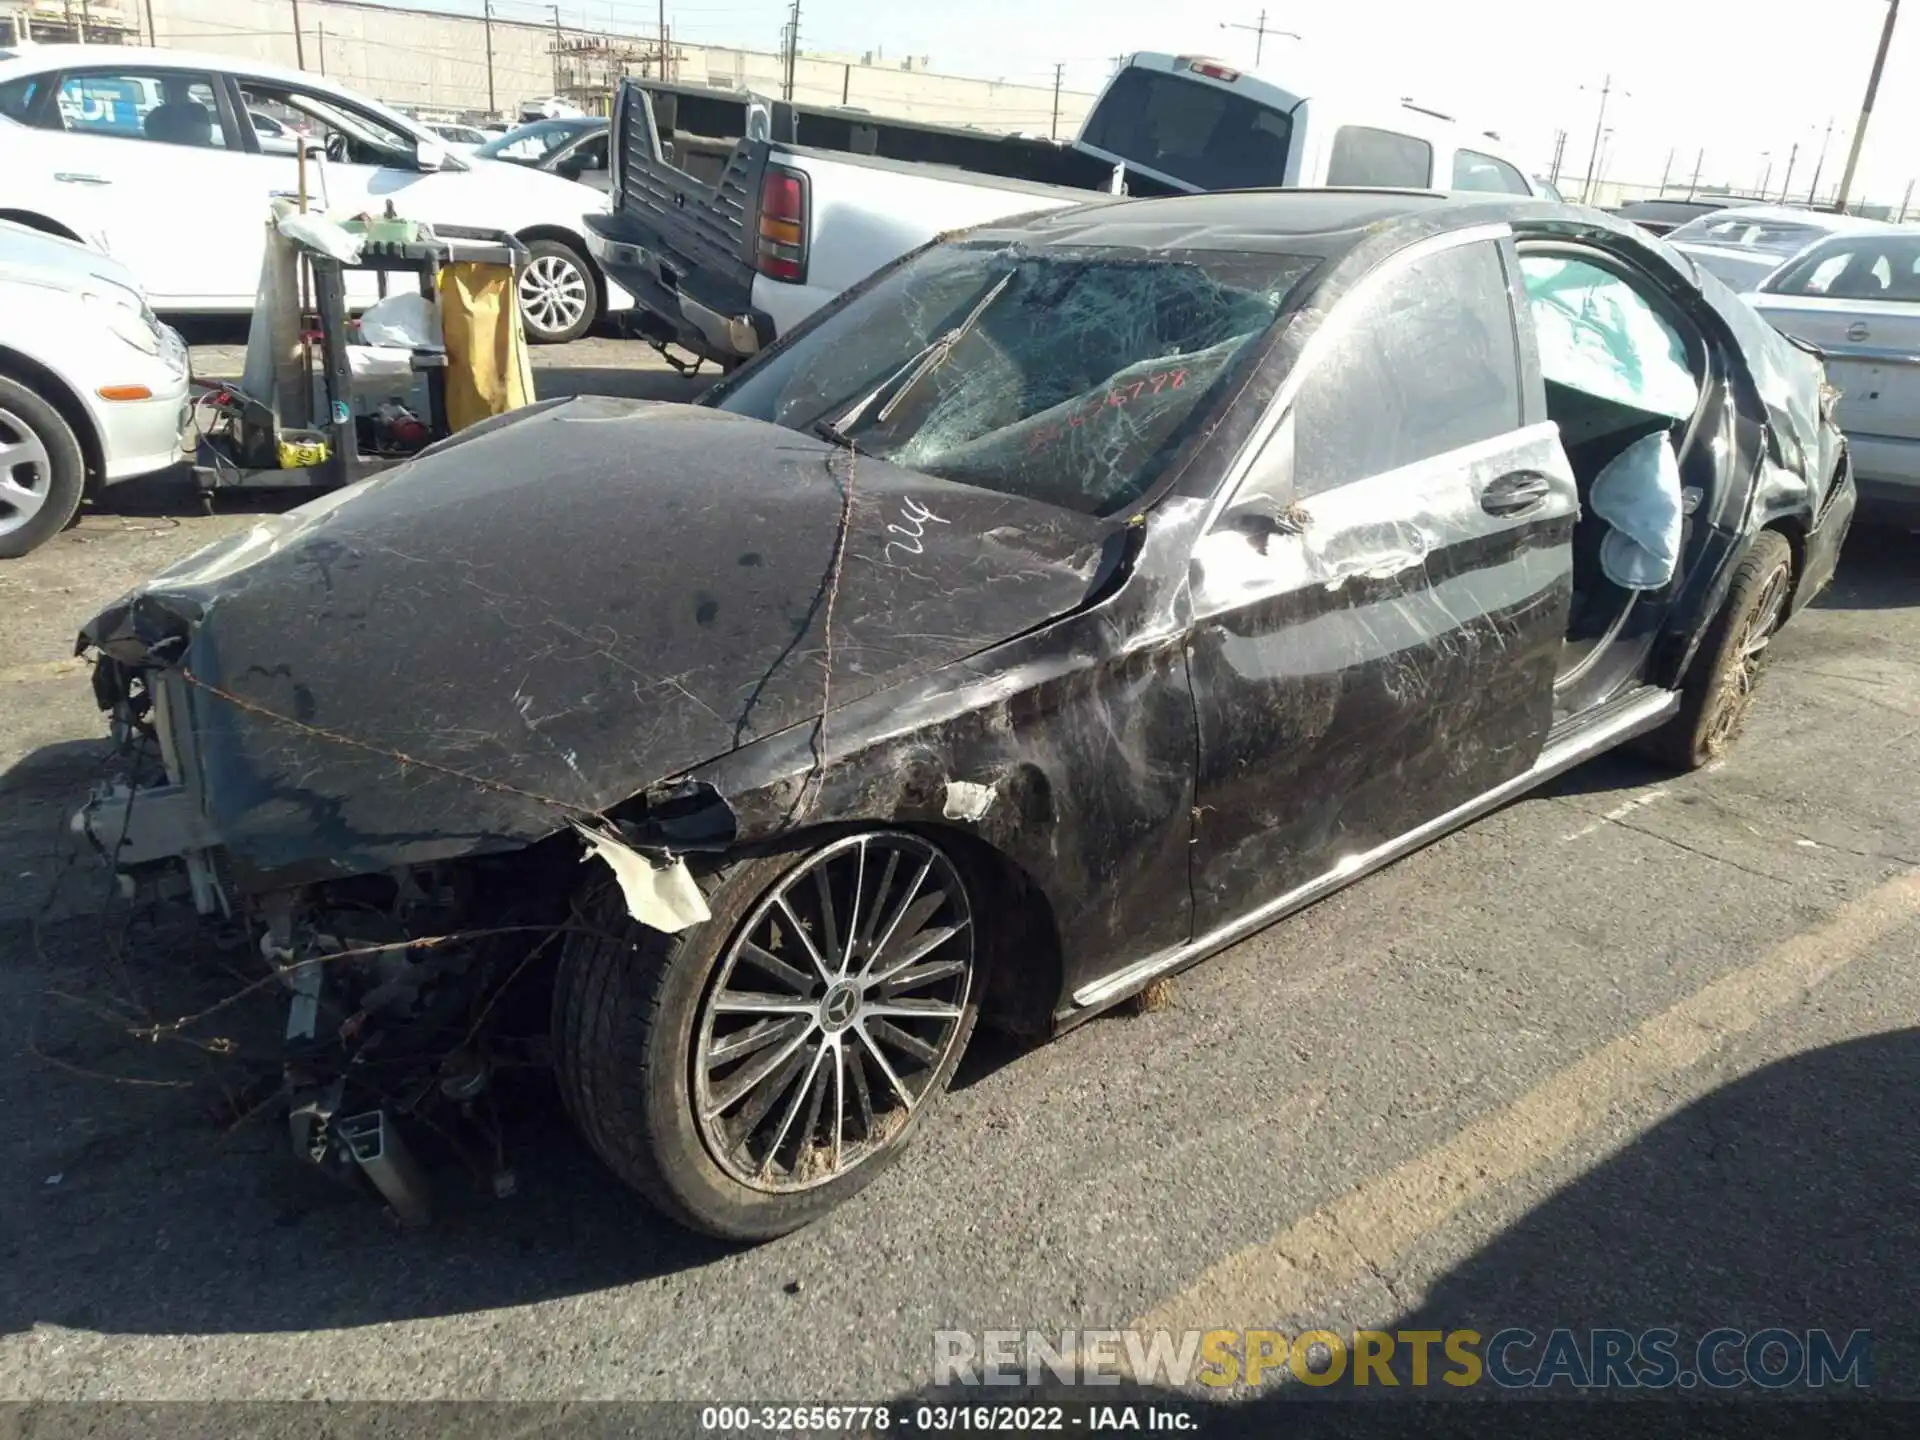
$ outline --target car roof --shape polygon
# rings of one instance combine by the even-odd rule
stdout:
[[[1158,251],[1231,251],[1332,256],[1352,248],[1360,238],[1400,222],[1420,221],[1432,229],[1505,221],[1519,214],[1547,219],[1575,217],[1616,231],[1625,227],[1600,212],[1528,197],[1488,193],[1469,196],[1432,191],[1340,187],[1229,191],[1146,199],[1118,198],[987,225],[969,233],[968,238],[1017,240],[1030,245],[1078,245]]]
[[[1881,230],[1897,228],[1886,222],[1856,216],[1777,205],[1758,205],[1735,202],[1713,213],[1712,219],[1728,221],[1742,220],[1755,223],[1798,224],[1834,233]]]
[[[27,47],[0,51],[0,76],[79,67],[132,66],[171,69],[208,69],[337,90],[343,87],[316,73],[239,55],[128,45],[37,44]]]
[[[209,70],[237,76],[301,86],[311,90],[351,97],[354,102],[371,109],[416,138],[437,138],[419,122],[397,111],[394,107],[312,72],[238,55],[130,45],[37,45],[0,51],[0,80],[50,71],[78,68],[117,67],[163,70]]]

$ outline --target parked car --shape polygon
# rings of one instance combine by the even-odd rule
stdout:
[[[1883,223],[1845,215],[1775,206],[1745,206],[1717,211],[1677,226],[1664,237],[1702,267],[1738,291],[1750,290],[1784,262],[1818,241],[1835,234],[1882,232],[1895,228]]]
[[[583,215],[606,205],[605,195],[554,176],[453,155],[440,137],[399,113],[310,73],[233,56],[98,45],[36,47],[0,56],[0,174],[54,180],[29,212],[7,202],[10,215],[52,233],[80,236],[103,208],[111,251],[130,267],[161,312],[246,312],[256,296],[269,201],[299,188],[296,146],[269,147],[253,117],[260,110],[299,116],[324,148],[324,159],[308,166],[308,189],[330,211],[381,213],[390,203],[401,216],[427,223],[505,229],[517,234],[534,254],[519,293],[529,338],[542,343],[575,338],[604,311],[630,303],[585,253]],[[356,272],[348,299],[362,305],[376,298],[374,276]]]
[[[602,118],[538,120],[486,140],[475,152],[481,157],[525,166],[551,173],[589,186],[604,193],[608,191],[608,121]]]
[[[474,126],[451,122],[435,122],[426,127],[444,140],[459,153],[466,153],[476,150],[492,138],[488,132]]]
[[[1094,192],[1158,195],[1267,186],[1410,187],[1529,196],[1537,189],[1498,141],[1426,108],[1298,78],[1280,84],[1206,57],[1143,53],[1127,57],[1071,144],[850,115],[840,107],[793,106],[646,80],[623,80],[613,113],[618,149],[613,210],[588,222],[593,254],[640,303],[634,319],[647,337],[728,367],[752,355],[881,265],[944,232],[1010,216],[1082,203]]]
[[[1661,198],[1629,201],[1611,208],[1609,213],[1633,222],[1655,235],[1665,235],[1690,222],[1726,209],[1729,203],[1726,198]]]
[[[263,153],[294,155],[301,142],[307,138],[307,132],[262,110],[249,108],[248,116]]]
[[[127,267],[85,246],[0,219],[0,558],[19,558],[61,531],[72,519],[84,497],[101,487],[168,467],[178,460],[189,411],[187,347],[177,334],[157,320]]]
[[[334,1137],[308,1130],[314,1154],[393,1123],[387,1095],[469,1094],[509,1052],[490,994],[552,982],[529,1009],[573,1114],[605,1163],[670,1216],[721,1235],[764,1239],[811,1221],[867,1184],[934,1110],[980,1016],[1033,1032],[1065,1030],[1604,750],[1634,738],[1683,768],[1720,756],[1745,715],[1770,635],[1828,583],[1855,503],[1842,439],[1820,409],[1820,365],[1646,236],[1590,210],[1406,192],[1265,191],[1098,204],[962,234],[898,262],[691,406],[591,397],[549,402],[473,429],[389,474],[219,542],[108,608],[84,628],[102,703],[155,729],[166,782],[97,796],[77,822],[133,873],[186,864],[207,912],[251,917],[296,992],[298,1066]],[[1612,526],[1589,503],[1619,475],[1655,475],[1675,543],[1663,581],[1615,582]],[[396,941],[456,936],[403,958]]]
[[[1776,328],[1822,353],[1831,382],[1840,391],[1834,417],[1848,438],[1864,516],[1920,529],[1920,235],[1908,229],[1841,235],[1819,242],[1763,280],[1747,300]]]

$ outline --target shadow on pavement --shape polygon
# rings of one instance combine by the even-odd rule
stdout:
[[[1856,524],[1847,537],[1838,570],[1828,590],[1813,603],[1821,609],[1864,610],[1920,606],[1920,534]]]
[[[1389,1358],[1397,1383],[1356,1388],[1345,1343],[1335,1383],[1310,1387],[1273,1374],[1263,1394],[1140,1386],[932,1387],[894,1399],[895,1412],[919,1402],[1157,1404],[1193,1409],[1202,1435],[1368,1436],[1893,1434],[1909,1423],[1903,1406],[1770,1404],[1763,1400],[1910,1401],[1920,1395],[1920,1339],[1911,1323],[1912,1297],[1920,1291],[1920,1106],[1920,1031],[1900,1030],[1815,1049],[1757,1070],[1688,1105],[1546,1199],[1438,1280],[1384,1331],[1478,1332],[1482,1374],[1474,1385],[1446,1385],[1443,1376],[1465,1374],[1434,1341],[1426,1387],[1414,1387],[1406,1342]],[[1575,1375],[1601,1376],[1592,1331],[1622,1330],[1644,1344],[1644,1331],[1673,1330],[1669,1383],[1605,1393],[1669,1401],[1658,1405],[1580,1407],[1471,1403],[1491,1399],[1572,1399]],[[1818,1330],[1842,1358],[1853,1343],[1864,1364],[1850,1373],[1843,1359],[1818,1390],[1807,1384]],[[1345,1340],[1348,1332],[1332,1318],[1235,1313],[1219,1324],[1300,1327],[1321,1319]],[[1552,1331],[1573,1331],[1570,1367],[1556,1380],[1546,1361]],[[1718,1330],[1740,1331],[1711,1352],[1723,1390],[1701,1379],[1701,1342]],[[1762,1366],[1790,1382],[1771,1389],[1743,1379],[1756,1349]],[[1657,1375],[1660,1361],[1635,1355],[1627,1362],[1637,1376]],[[1790,1335],[1749,1346],[1746,1338],[1770,1329]],[[1497,1348],[1501,1331],[1532,1331]]]

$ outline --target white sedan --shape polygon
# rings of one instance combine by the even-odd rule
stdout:
[[[0,559],[22,556],[64,528],[90,489],[169,467],[178,459],[189,413],[187,348],[179,336],[157,320],[127,267],[83,245],[0,220]]]
[[[608,283],[585,249],[583,215],[607,208],[606,195],[557,176],[455,154],[444,140],[416,122],[316,75],[239,57],[125,46],[36,46],[0,54],[0,214],[54,233],[87,239],[103,231],[111,251],[139,277],[157,310],[182,313],[246,312],[254,303],[271,199],[298,191],[300,160],[283,137],[262,137],[256,113],[295,117],[313,136],[306,181],[315,204],[335,214],[395,214],[432,225],[500,229],[516,234],[533,252],[519,289],[529,339],[551,343],[577,338],[606,310],[631,305],[631,298]],[[363,305],[376,297],[372,275],[360,274],[348,298]],[[16,176],[28,197],[25,209],[12,198]]]

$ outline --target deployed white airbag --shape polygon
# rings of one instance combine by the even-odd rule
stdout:
[[[1677,459],[1666,431],[1658,431],[1635,442],[1604,467],[1591,488],[1590,507],[1610,527],[1601,544],[1599,555],[1602,572],[1615,584],[1631,590],[1657,590],[1670,583],[1676,570],[1682,538],[1682,488]]]
[[[1699,398],[1699,389],[1689,365],[1683,341],[1627,283],[1594,265],[1542,255],[1527,255],[1520,261],[1539,345],[1541,369],[1547,380],[1592,396],[1678,420],[1692,417]]]

